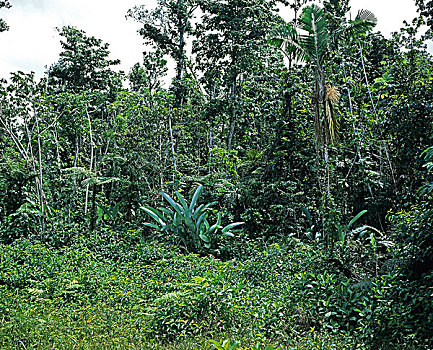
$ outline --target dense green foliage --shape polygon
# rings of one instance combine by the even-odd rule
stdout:
[[[350,1],[324,0],[318,5],[305,0],[281,1],[158,0],[154,10],[144,5],[131,9],[127,15],[143,24],[139,32],[151,49],[127,74],[114,70],[120,62],[110,58],[109,45],[72,26],[60,28],[62,53],[39,82],[32,74],[17,72],[0,81],[0,348],[21,348],[292,349],[427,349],[433,346],[433,81],[433,60],[425,45],[431,34],[431,1],[416,1],[421,16],[387,39],[373,30],[377,18],[367,9],[350,18]],[[286,24],[276,9],[284,5],[294,10],[293,20]],[[173,60],[176,67],[169,88],[163,86]],[[9,7],[9,1],[0,1],[0,7]],[[8,27],[0,19],[0,31]]]
[[[101,231],[90,238],[79,236],[67,247],[54,249],[25,240],[18,241],[12,245],[1,247],[1,282],[3,326],[1,332],[2,347],[13,348],[21,345],[45,347],[56,344],[69,348],[76,344],[119,346],[129,346],[164,343],[176,340],[178,344],[188,339],[205,346],[206,342],[199,338],[215,339],[229,335],[243,341],[244,346],[263,341],[286,347],[294,346],[322,345],[328,348],[344,349],[357,343],[361,345],[364,339],[351,337],[348,331],[362,327],[374,317],[367,291],[345,278],[338,277],[320,264],[322,257],[319,251],[308,245],[297,243],[284,247],[273,245],[261,251],[257,249],[253,256],[223,262],[212,257],[199,257],[195,255],[180,255],[172,246],[136,241],[137,237]]]
[[[203,190],[203,186],[201,184],[195,192],[190,203],[187,203],[184,197],[180,193],[176,191],[176,195],[180,203],[176,202],[167,194],[161,191],[161,194],[167,201],[170,205],[170,209],[166,208],[158,208],[140,207],[157,222],[156,224],[144,223],[143,225],[153,228],[159,231],[163,234],[172,234],[174,239],[178,241],[179,246],[187,251],[198,252],[203,246],[207,249],[211,248],[215,240],[215,235],[221,228],[221,234],[233,237],[235,236],[229,230],[245,223],[243,222],[233,223],[229,224],[224,227],[221,226],[221,214],[218,213],[216,223],[212,225],[208,222],[209,212],[216,203],[216,202],[198,205],[199,198]]]

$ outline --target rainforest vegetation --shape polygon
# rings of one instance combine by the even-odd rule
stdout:
[[[70,25],[58,29],[62,49],[57,63],[48,62],[46,74],[38,80],[33,73],[14,72],[0,81],[0,349],[433,349],[433,57],[426,47],[433,34],[433,1],[416,0],[419,16],[388,38],[376,31],[377,17],[367,9],[351,14],[349,0],[164,0],[158,0],[155,8],[139,5],[127,11],[128,20],[140,22],[140,33],[149,50],[128,72],[118,72],[119,61],[111,57],[108,43]],[[289,22],[284,21],[277,10],[286,5],[293,15]],[[4,0],[0,4],[5,12],[12,4]],[[0,31],[8,30],[7,22],[0,20]]]

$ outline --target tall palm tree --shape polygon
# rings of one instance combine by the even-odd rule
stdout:
[[[327,179],[326,192],[330,196],[330,175],[328,157],[328,145],[333,144],[337,138],[338,124],[335,118],[334,107],[339,98],[339,92],[337,88],[326,84],[323,68],[325,61],[328,57],[331,45],[338,45],[338,40],[344,36],[362,33],[367,31],[374,27],[377,22],[376,18],[370,11],[364,10],[359,11],[355,20],[344,23],[332,33],[329,32],[326,14],[322,8],[314,4],[304,8],[296,26],[289,23],[280,25],[271,31],[268,42],[282,51],[290,60],[295,59],[299,61],[303,61],[312,66],[315,78],[314,99],[314,120],[316,148],[319,155],[323,150],[323,155],[326,165],[326,175]]]

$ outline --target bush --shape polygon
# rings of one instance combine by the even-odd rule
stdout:
[[[433,305],[431,301],[433,290],[433,212],[431,201],[422,203],[407,210],[389,214],[389,218],[394,226],[394,234],[397,245],[392,262],[395,262],[389,276],[384,284],[384,294],[376,296],[377,304],[377,314],[375,318],[375,325],[372,330],[374,334],[374,345],[378,348],[386,348],[387,344],[392,344],[398,348],[405,349],[411,349],[428,348],[433,346]]]

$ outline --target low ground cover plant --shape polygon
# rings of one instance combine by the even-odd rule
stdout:
[[[54,249],[44,244],[22,239],[11,245],[0,245],[0,343],[3,348],[35,347],[40,348],[58,346],[65,348],[80,346],[95,348],[113,347],[126,348],[141,346],[159,348],[212,348],[218,339],[231,339],[230,344],[241,349],[271,348],[278,349],[347,349],[367,349],[375,332],[374,323],[378,321],[376,310],[390,282],[386,276],[382,280],[354,281],[326,265],[327,256],[316,247],[294,240],[284,245],[272,244],[241,259],[222,261],[213,257],[180,253],[177,247],[153,242],[137,243],[121,253],[122,240],[111,237],[112,255],[107,254],[107,242],[101,239],[98,244],[89,244],[86,238],[77,238],[72,245]],[[229,342],[219,342],[223,349]]]

